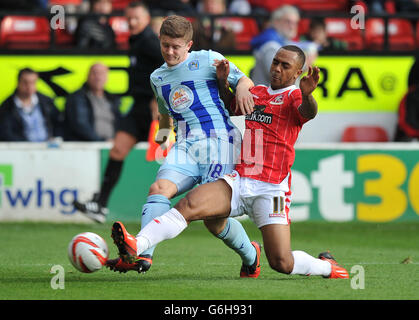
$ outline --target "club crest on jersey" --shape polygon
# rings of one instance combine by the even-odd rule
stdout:
[[[194,71],[194,70],[198,70],[199,68],[199,62],[198,60],[194,60],[190,62],[189,61],[188,66],[189,70]]]
[[[283,95],[280,95],[276,97],[269,103],[275,105],[279,105],[283,104],[284,100],[283,102]]]
[[[272,114],[264,112],[266,107],[267,106],[261,105],[256,105],[254,106],[254,110],[251,114],[247,114],[245,117],[245,120],[248,121],[254,121],[267,124],[271,124],[272,122]]]
[[[188,87],[184,85],[178,85],[180,86],[174,88],[171,92],[169,96],[170,105],[174,112],[180,112],[191,106],[193,102],[193,95],[194,97],[192,90]]]

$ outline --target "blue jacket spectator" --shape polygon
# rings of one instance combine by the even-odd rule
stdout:
[[[270,41],[274,41],[278,43],[282,46],[288,44],[289,41],[283,36],[277,32],[275,28],[271,27],[265,29],[262,33],[258,35],[251,40],[251,44],[252,50],[257,50],[261,48],[264,44]]]
[[[36,91],[36,85],[38,78],[38,74],[31,69],[26,68],[19,71],[17,88],[14,93],[5,100],[0,107],[0,141],[16,142],[21,141],[42,142],[47,141],[54,137],[62,136],[62,117],[61,113],[56,107],[52,99]]]
[[[308,41],[295,41],[298,34],[298,25],[300,18],[299,12],[297,8],[289,5],[284,5],[272,13],[270,20],[270,27],[266,29],[260,34],[252,39],[251,42],[253,53],[255,57],[255,66],[251,72],[251,78],[255,84],[270,85],[270,68],[273,58],[280,47],[291,44],[296,45],[302,49],[306,55],[306,65],[311,65],[317,56],[317,46],[315,43]]]

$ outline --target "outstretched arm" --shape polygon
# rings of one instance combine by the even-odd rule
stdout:
[[[308,74],[302,78],[300,82],[300,89],[302,93],[302,103],[298,109],[301,115],[302,116],[307,119],[311,119],[315,117],[317,113],[318,108],[317,103],[312,95],[312,91],[313,92],[317,86],[319,79],[319,73],[320,71],[318,67],[314,67],[309,66]]]

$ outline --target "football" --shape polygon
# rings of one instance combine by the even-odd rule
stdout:
[[[72,239],[69,244],[68,249],[68,253],[69,259],[74,267],[78,270],[84,273],[89,273],[94,272],[101,269],[105,264],[108,257],[109,252],[107,244],[103,238],[96,234],[91,232],[85,232],[76,235]]]

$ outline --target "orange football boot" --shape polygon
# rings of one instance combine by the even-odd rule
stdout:
[[[114,272],[118,271],[121,273],[125,273],[128,271],[138,271],[138,265],[135,263],[127,263],[123,261],[119,256],[118,258],[114,259],[108,259],[106,262],[105,266],[114,271]]]
[[[119,255],[124,262],[131,264],[135,262],[138,258],[137,253],[137,241],[135,237],[128,233],[122,222],[117,221],[113,224],[111,237],[112,237],[115,244],[118,247]]]
[[[152,264],[152,259],[150,255],[144,255],[142,256],[138,256],[135,262],[133,263],[127,263],[122,260],[123,259],[119,257],[115,259],[108,259],[105,264],[109,269],[114,271],[114,272],[118,271],[121,273],[125,273],[128,271],[136,271],[139,273],[144,273],[149,270]]]
[[[331,264],[331,272],[329,276],[325,277],[326,278],[335,279],[339,278],[344,279],[348,279],[349,277],[348,271],[344,268],[340,266],[332,255],[328,252],[322,252],[324,253],[320,253],[318,258],[322,260],[327,261]]]
[[[261,271],[260,265],[261,245],[256,241],[252,241],[251,244],[255,247],[256,251],[256,259],[255,261],[251,266],[247,266],[243,264],[242,265],[240,272],[240,277],[243,278],[257,278],[260,274],[260,269]]]

